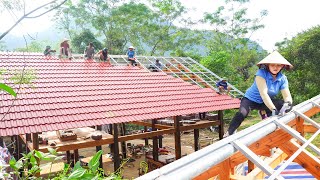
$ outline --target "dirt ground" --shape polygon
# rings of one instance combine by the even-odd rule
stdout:
[[[135,157],[135,162],[128,162],[123,165],[123,169],[122,174],[125,179],[133,179],[138,177],[139,165],[141,161],[146,161],[145,156],[141,155],[140,157]],[[194,152],[194,142],[193,131],[185,132],[181,135],[182,155],[186,155],[190,154]],[[214,132],[204,129],[200,130],[199,147],[202,148],[218,140],[218,133]],[[163,147],[165,147],[171,151],[174,155],[174,135],[164,135],[163,140]],[[83,158],[93,156],[95,153],[95,147],[93,148],[87,148],[79,150],[79,156],[83,156]],[[106,173],[110,173],[114,171],[114,166],[112,161],[103,164],[103,168]],[[63,167],[63,162],[55,163],[51,168],[52,173],[60,171]],[[50,172],[50,166],[42,164],[43,170],[41,173],[44,177]],[[144,140],[136,140],[128,141],[125,143],[138,144],[144,144]],[[101,147],[105,155],[110,152],[109,146],[105,145]],[[152,140],[149,138],[149,144],[152,144]]]

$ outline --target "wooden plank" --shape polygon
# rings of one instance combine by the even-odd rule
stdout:
[[[180,126],[180,131],[186,131],[196,129],[206,128],[211,126],[218,125],[221,123],[217,121],[200,121],[195,124],[192,124]]]
[[[270,151],[271,148],[276,147],[277,147],[285,142],[289,141],[293,137],[285,131],[281,129],[280,129],[268,135],[256,142],[250,145],[249,148],[251,150],[256,154],[262,154],[268,151]],[[235,167],[237,165],[246,161],[247,159],[242,153],[238,152],[236,153],[230,157],[231,163],[231,167]]]
[[[284,160],[288,157],[288,155],[284,153],[279,147],[275,153],[272,158],[265,160],[266,164],[267,164],[272,168],[274,169],[275,168]],[[255,177],[255,179],[264,179],[265,176],[267,176],[261,169],[257,168],[251,171],[251,172],[246,175],[249,177]]]
[[[231,171],[232,167],[231,169],[230,159],[229,158],[227,159],[226,160],[222,162],[220,170],[220,174],[219,172],[220,176],[219,175],[220,179],[225,180],[227,180],[231,178],[230,175],[231,175]]]
[[[298,131],[303,138],[304,136],[304,119],[300,117],[299,117],[295,119],[296,121],[296,131]]]
[[[212,167],[208,170],[195,177],[193,177],[193,180],[203,180],[208,179],[212,177],[218,176],[220,172],[221,167],[222,169],[222,163],[224,162],[222,162],[218,164],[217,165]]]
[[[153,125],[151,123],[142,121],[133,121],[135,122],[130,122],[130,124],[134,124],[144,126],[150,127]],[[172,126],[157,124],[155,124],[155,127],[158,129],[165,129],[172,128]]]
[[[315,133],[318,129],[312,125],[310,124],[305,124],[303,128],[303,131],[306,133]]]
[[[320,160],[309,152],[305,150],[303,150],[297,157],[294,161],[298,163],[299,164],[317,179],[320,179],[320,172],[319,174],[320,168]],[[298,149],[299,149],[300,145],[292,140],[290,141],[285,142],[278,147],[291,157]]]
[[[173,134],[174,132],[173,126],[171,129],[159,130],[152,132],[146,132],[142,134],[143,133],[139,134],[133,134],[119,137],[119,142],[131,140],[138,139],[150,138],[154,136],[157,136],[165,134]]]

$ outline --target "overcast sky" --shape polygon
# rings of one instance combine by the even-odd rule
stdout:
[[[319,8],[320,0],[251,0],[249,7],[249,14],[253,17],[257,17],[262,9],[266,9],[269,13],[267,17],[264,18],[262,22],[266,27],[263,29],[258,31],[252,36],[252,40],[256,40],[262,47],[270,52],[275,48],[274,44],[282,40],[286,37],[290,38],[298,33],[308,29],[314,26],[320,25],[320,12]],[[204,12],[213,12],[218,6],[222,4],[223,0],[181,0],[182,4],[188,8],[192,9],[188,14],[192,16],[194,19],[198,19],[202,18]],[[38,32],[48,28],[52,23],[50,21],[51,17],[46,16],[41,18],[33,19],[23,20],[21,24],[13,30],[11,34],[19,35],[33,32]],[[3,31],[12,25],[13,19],[12,15],[6,14],[5,17],[3,12],[0,17],[2,24],[0,27],[0,31]],[[48,2],[50,0],[26,0],[27,4],[32,4]],[[49,16],[54,15],[51,12]]]

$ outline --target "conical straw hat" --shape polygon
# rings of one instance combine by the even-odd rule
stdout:
[[[279,52],[275,51],[274,51],[258,63],[257,64],[258,68],[259,67],[263,64],[280,64],[285,65],[285,67],[287,70],[293,68],[293,64],[292,66]]]

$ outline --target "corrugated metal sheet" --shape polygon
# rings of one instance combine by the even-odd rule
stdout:
[[[39,54],[9,54],[0,53],[0,68],[5,70],[9,73],[4,75],[5,83],[14,88],[18,95],[16,99],[4,92],[1,92],[1,107],[0,136],[4,136],[38,132],[61,129],[67,127],[82,127],[92,125],[100,125],[104,124],[143,120],[147,120],[151,117],[164,118],[169,114],[173,116],[182,115],[188,113],[194,113],[239,108],[239,100],[225,95],[219,95],[210,89],[204,89],[181,80],[167,75],[161,72],[148,72],[137,67],[121,66],[107,66],[106,64],[89,61],[83,62],[61,61],[54,58],[48,59]],[[18,69],[22,70],[25,66],[24,72],[33,71],[37,77],[33,80],[32,86],[15,84],[9,78],[11,73]]]

